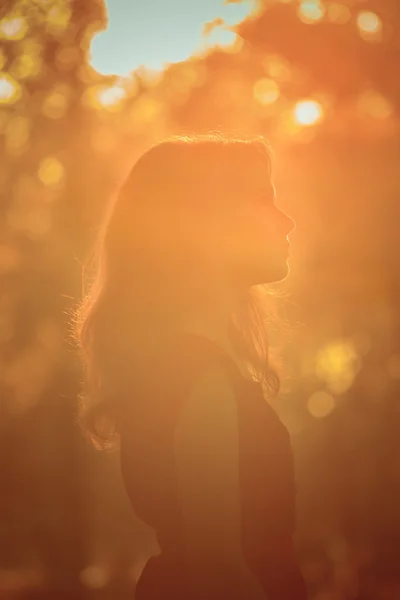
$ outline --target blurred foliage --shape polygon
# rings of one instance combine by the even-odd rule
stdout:
[[[388,599],[399,597],[400,585],[398,577],[400,476],[398,391],[400,378],[399,315],[399,217],[400,7],[397,0],[320,2],[316,0],[261,3],[258,12],[234,28],[233,45],[222,44],[158,73],[142,67],[126,78],[102,75],[91,65],[91,39],[107,27],[107,9],[100,0],[3,0],[0,9],[0,204],[0,349],[1,513],[7,516],[0,524],[0,595],[16,598],[51,595],[111,597],[127,594],[156,543],[144,526],[133,518],[121,487],[116,457],[97,456],[83,443],[74,424],[74,399],[79,388],[80,368],[68,340],[68,311],[81,294],[81,266],[110,195],[143,149],[169,133],[215,129],[266,134],[276,149],[275,179],[281,204],[298,221],[288,285],[294,301],[283,308],[291,320],[305,324],[285,352],[292,387],[276,407],[292,434],[299,479],[299,550],[312,599]]]

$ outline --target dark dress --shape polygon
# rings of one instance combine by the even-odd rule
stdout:
[[[307,590],[294,552],[293,537],[295,529],[295,500],[296,492],[292,451],[288,432],[273,409],[264,398],[261,385],[244,377],[231,357],[216,343],[200,335],[180,332],[157,367],[157,372],[143,380],[139,403],[131,402],[135,407],[128,412],[121,432],[121,469],[124,485],[134,510],[138,517],[155,529],[161,553],[149,559],[137,584],[135,600],[189,600],[193,595],[186,565],[182,529],[182,519],[176,485],[174,463],[173,434],[178,412],[196,379],[212,362],[223,364],[231,378],[237,398],[239,433],[239,473],[242,509],[241,529],[243,554],[249,568],[259,580],[269,600],[307,600]],[[234,589],[228,600],[235,600]]]

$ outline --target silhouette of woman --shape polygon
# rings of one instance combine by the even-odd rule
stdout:
[[[80,397],[80,425],[97,448],[108,448],[119,441],[122,478],[136,515],[156,530],[160,554],[149,559],[136,586],[136,600],[304,600],[308,595],[294,551],[296,487],[289,434],[266,399],[280,391],[279,372],[272,367],[266,324],[267,285],[287,277],[288,237],[295,223],[276,205],[269,146],[263,138],[242,139],[212,134],[187,137],[173,136],[150,148],[139,158],[113,200],[100,232],[95,250],[96,276],[75,315],[75,335],[83,350],[87,369],[86,389]]]

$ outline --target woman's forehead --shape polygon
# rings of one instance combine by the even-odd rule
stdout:
[[[236,165],[232,169],[230,175],[233,185],[238,185],[240,189],[244,188],[249,192],[264,194],[273,195],[275,192],[271,176],[271,172],[270,168],[266,162],[258,161],[255,160]]]

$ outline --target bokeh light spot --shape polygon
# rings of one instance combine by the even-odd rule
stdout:
[[[42,109],[43,114],[47,117],[51,119],[58,119],[63,118],[67,110],[69,102],[67,95],[61,91],[57,91],[57,90],[52,92],[45,98]]]
[[[330,390],[334,393],[339,394],[343,393],[349,389],[353,383],[355,377],[361,367],[361,360],[352,341],[348,340],[340,340],[329,344],[319,351],[316,358],[316,375],[327,384]]]
[[[125,88],[119,85],[109,86],[99,85],[101,86],[90,86],[82,96],[82,102],[86,107],[94,109],[106,109],[114,112],[120,110],[127,96],[127,92]]]
[[[12,75],[19,79],[25,79],[34,77],[40,74],[43,65],[41,57],[37,55],[31,54],[21,54],[15,58],[11,66],[10,71]]]
[[[139,131],[147,128],[150,123],[159,119],[162,119],[165,111],[165,104],[156,99],[151,97],[141,96],[132,106],[127,116],[127,129]]]
[[[358,14],[357,20],[357,24],[360,30],[369,33],[375,33],[379,31],[382,27],[382,22],[378,15],[372,12],[363,11]]]
[[[364,40],[369,41],[379,41],[381,38],[383,24],[379,16],[373,12],[367,11],[363,11],[358,14],[357,19],[357,24],[359,31],[360,35]]]
[[[280,94],[280,89],[278,84],[272,79],[264,78],[257,81],[254,86],[253,90],[253,94],[255,99],[262,104],[273,104],[279,98]]]
[[[339,24],[345,24],[349,22],[351,18],[351,13],[350,9],[346,6],[342,4],[338,3],[330,3],[327,9],[327,14],[328,18],[332,23]]]
[[[54,35],[56,35],[62,32],[67,28],[71,18],[72,12],[71,8],[69,5],[69,1],[62,1],[64,2],[57,1],[46,13],[46,27],[48,32]]]
[[[6,73],[2,72],[0,74],[0,104],[12,104],[19,100],[21,93],[21,89],[20,85],[16,82],[12,76]]]
[[[61,162],[55,157],[50,156],[42,160],[40,164],[38,172],[38,176],[41,182],[46,186],[57,186],[61,183],[64,178],[65,174],[65,170]]]
[[[98,94],[98,99],[100,104],[105,107],[110,107],[118,105],[122,99],[126,98],[126,90],[119,86],[114,86],[101,90]]]
[[[315,124],[321,120],[324,115],[324,111],[322,105],[318,101],[314,100],[302,100],[295,105],[294,112],[295,121],[299,124],[305,126],[310,126]]]
[[[267,74],[273,79],[279,82],[287,82],[291,80],[292,76],[292,69],[290,63],[283,57],[278,54],[269,54],[263,59],[262,64]]]
[[[394,112],[394,107],[392,103],[380,93],[374,90],[368,90],[361,95],[358,100],[357,107],[360,113],[366,115],[379,119],[384,119],[390,117]]]
[[[307,407],[309,412],[313,417],[318,418],[323,418],[327,416],[334,410],[335,406],[335,401],[332,395],[324,391],[317,391],[309,397],[307,403]]]
[[[299,19],[303,22],[307,24],[311,24],[319,22],[323,18],[325,14],[325,8],[323,4],[318,0],[308,0],[301,3],[299,7],[297,12]]]
[[[4,17],[0,22],[0,39],[4,39],[12,41],[17,41],[22,39],[26,34],[29,28],[28,23],[25,17],[22,16]]]

